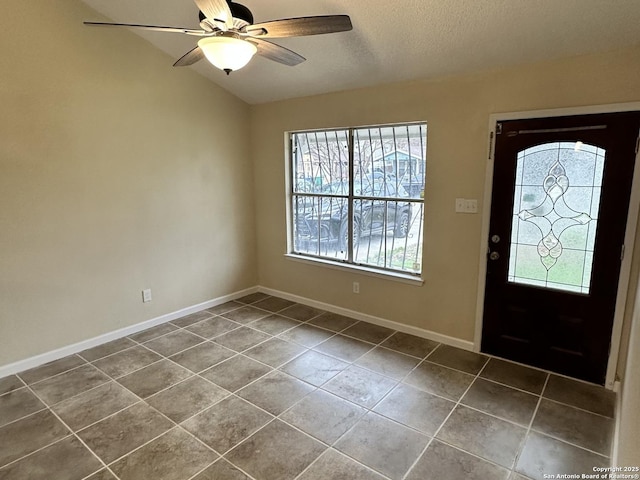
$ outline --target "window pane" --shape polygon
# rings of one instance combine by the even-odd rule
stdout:
[[[404,125],[406,126],[364,128],[354,130],[354,153],[355,161],[354,176],[363,178],[381,179],[394,186],[396,190],[405,190],[408,197],[417,199],[423,198],[425,182],[426,162],[426,125]]]
[[[320,193],[327,184],[340,181],[349,181],[349,172],[348,131],[341,130],[337,131],[313,132],[295,134],[293,138],[293,174],[294,178],[293,187],[294,193],[303,193],[307,192]]]
[[[518,153],[508,281],[588,294],[590,287],[594,245],[605,153],[601,148],[580,143],[552,142],[527,149]]]
[[[294,197],[293,207],[294,221],[293,227],[294,235],[294,248],[296,252],[343,260],[347,258],[346,252],[347,230],[347,219],[348,213],[347,202],[346,198],[326,197],[312,197],[299,195]]]
[[[422,227],[422,205],[405,202],[389,201],[362,201],[356,211],[354,240],[357,239],[357,243],[354,247],[355,253],[355,262],[363,265],[380,267],[395,270],[419,272],[422,255],[421,249]]]

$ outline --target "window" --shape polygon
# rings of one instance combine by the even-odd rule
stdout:
[[[423,227],[423,206],[426,166],[426,123],[389,126],[301,132],[291,133],[290,168],[291,181],[289,218],[290,226],[290,253],[308,258],[326,260],[387,271],[416,275],[421,273]]]
[[[508,276],[510,282],[589,294],[592,274],[592,269],[606,151],[599,147],[578,142],[552,142],[531,147],[518,153],[514,197],[513,218]]]

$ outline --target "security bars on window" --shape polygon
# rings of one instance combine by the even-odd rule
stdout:
[[[291,253],[302,256],[362,266],[381,270],[421,275],[424,193],[426,173],[426,123],[401,125],[301,132],[291,133],[291,193]]]

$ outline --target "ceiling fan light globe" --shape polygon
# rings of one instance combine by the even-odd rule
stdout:
[[[218,36],[202,38],[198,41],[198,45],[205,55],[208,61],[221,70],[226,71],[235,71],[245,66],[257,51],[256,45],[238,38]]]

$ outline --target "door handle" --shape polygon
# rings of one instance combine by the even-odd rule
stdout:
[[[499,259],[500,257],[499,253],[495,251],[492,251],[489,256],[490,260],[494,261]]]

